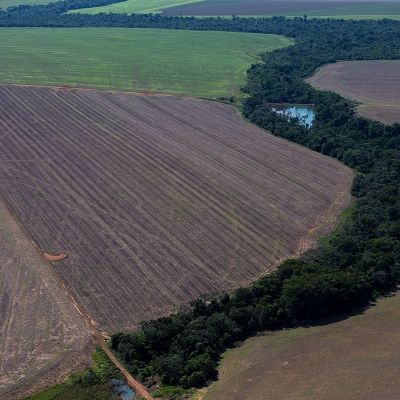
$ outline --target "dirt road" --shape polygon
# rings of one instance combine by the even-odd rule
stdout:
[[[102,349],[104,350],[111,360],[120,370],[123,373],[127,380],[128,385],[135,391],[135,393],[140,395],[147,400],[152,400],[153,398],[142,384],[134,379],[116,358],[109,349],[106,344],[105,341],[100,333],[93,323],[91,319],[84,311],[74,298],[72,294],[65,285],[48,260],[36,245],[29,234],[17,218],[12,210],[4,200],[0,197],[1,200],[19,226],[21,230],[33,245],[41,258],[46,264],[54,277],[66,294],[76,309],[84,319],[86,323],[93,333]]]

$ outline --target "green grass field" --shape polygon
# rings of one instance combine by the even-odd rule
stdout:
[[[111,12],[114,13],[125,13],[129,14],[134,13],[160,13],[164,9],[176,6],[179,6],[198,2],[203,0],[145,0],[147,1],[139,0],[127,0],[127,1],[106,6],[89,8],[82,9],[78,10],[70,11],[71,13],[76,12],[86,13],[90,14],[94,14],[102,12],[107,13]]]
[[[5,10],[6,9],[9,7],[21,5],[30,4],[46,4],[50,2],[55,0],[20,0],[0,0],[0,8]]]
[[[256,61],[255,54],[289,45],[293,42],[281,36],[243,33],[209,32],[138,29],[99,29],[95,28],[71,29],[47,28],[2,28],[0,32],[0,83],[82,87],[136,91],[146,91],[206,97],[232,96],[245,82],[245,73],[249,66]]]

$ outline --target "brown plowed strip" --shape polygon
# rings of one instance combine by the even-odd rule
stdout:
[[[123,93],[135,95],[140,96],[167,97],[190,98],[196,98],[195,96],[191,96],[171,93],[162,93],[146,91],[135,91],[116,89],[105,89],[95,88],[68,86],[63,87],[51,85],[46,86],[46,85],[21,84],[20,84],[9,84],[6,86],[25,87],[41,88],[67,91],[71,90],[78,91],[92,91],[96,92],[117,93]]]
[[[231,290],[272,269],[283,259],[295,257],[301,239],[313,229],[335,200],[343,175],[339,172],[346,167],[324,156],[275,137],[244,121],[237,110],[227,105],[196,99],[145,96],[95,91],[43,89],[32,87],[0,86],[0,123],[5,132],[0,141],[2,152],[0,178],[4,184],[4,195],[39,247],[57,255],[57,250],[67,253],[69,257],[52,265],[87,314],[94,319],[99,330],[111,333],[132,331],[140,320],[159,317],[207,292]],[[350,190],[351,178],[345,190]]]
[[[353,182],[354,175],[353,171],[349,169],[340,169],[341,177],[338,185],[336,195],[333,201],[326,211],[321,214],[317,221],[316,226],[307,231],[306,235],[300,240],[299,246],[297,251],[292,258],[296,258],[309,249],[317,247],[317,239],[326,236],[338,226],[340,222],[340,212],[350,206],[353,202],[353,198],[348,189],[349,187],[349,182]]]
[[[31,241],[39,255],[44,261],[55,278],[71,301],[74,306],[84,319],[89,328],[90,328],[98,341],[100,346],[106,353],[112,362],[117,366],[127,379],[127,384],[134,390],[136,395],[140,395],[147,400],[153,400],[153,397],[148,392],[146,388],[139,382],[135,380],[116,358],[108,348],[102,336],[93,323],[91,319],[83,310],[74,298],[72,294],[63,282],[57,273],[53,268],[46,257],[42,254],[29,234],[20,222],[13,211],[4,200],[1,196],[0,198],[16,222],[27,237]]]
[[[357,113],[364,117],[374,119],[389,125],[400,121],[400,109],[399,105],[400,97],[400,60],[364,60],[360,61],[345,61],[327,65],[318,70],[314,75],[304,80],[314,87],[321,90],[331,90],[345,97],[363,104],[356,106]]]
[[[46,253],[44,253],[43,256],[46,260],[51,261],[59,261],[64,259],[68,257],[67,254],[63,253],[61,253],[57,255],[53,255]]]

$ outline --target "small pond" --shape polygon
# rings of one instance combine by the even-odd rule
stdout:
[[[315,118],[315,113],[312,107],[303,105],[296,106],[290,105],[277,105],[270,109],[278,114],[285,115],[289,117],[296,117],[299,119],[299,123],[304,126],[311,127],[312,123]]]
[[[109,383],[112,389],[112,397],[116,399],[128,400],[132,400],[134,398],[135,394],[132,390],[124,381],[117,379],[110,379]]]

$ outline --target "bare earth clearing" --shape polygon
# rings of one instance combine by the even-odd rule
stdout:
[[[216,400],[319,399],[345,400],[354,399],[377,400],[389,400],[399,398],[400,382],[398,378],[400,373],[400,348],[399,344],[400,332],[400,292],[394,296],[380,300],[363,314],[357,315],[341,321],[327,321],[324,325],[271,332],[266,336],[250,338],[240,347],[226,352],[221,364],[219,381],[212,385],[202,400]]]
[[[328,65],[322,68],[314,75],[305,80],[317,89],[330,90],[338,93],[343,96],[364,103],[356,108],[358,113],[362,116],[380,121],[386,124],[392,124],[396,122],[400,122],[400,60],[378,60],[376,61],[355,61],[341,62]]]
[[[91,338],[91,333],[81,317],[70,302],[33,246],[9,212],[2,201],[0,201],[0,351],[0,398],[14,400],[24,397],[66,378],[70,374],[91,364],[91,354],[94,348]]]
[[[333,160],[277,138],[244,121],[233,107],[204,100],[167,97],[137,96],[131,94],[27,87],[1,86],[0,94],[0,187],[3,195],[42,251],[54,255],[65,253],[69,257],[52,265],[88,315],[107,333],[131,329],[142,319],[159,316],[203,293],[235,288],[274,268],[279,261],[297,254],[315,243],[316,238],[334,227],[337,214],[351,202],[349,191],[353,175],[349,169]]]

